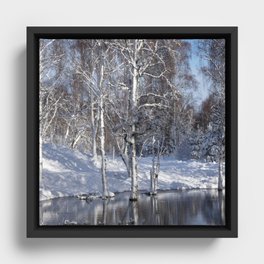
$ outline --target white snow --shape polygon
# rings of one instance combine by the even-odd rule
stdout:
[[[100,195],[102,191],[102,180],[100,172],[100,161],[94,159],[87,154],[61,146],[50,144],[43,144],[43,182],[40,188],[40,200],[44,200],[58,197],[79,195],[92,193],[96,195]],[[194,160],[182,161],[170,157],[161,158],[160,172],[158,179],[158,189],[167,190],[175,189],[216,188],[218,187],[218,164],[202,162]],[[109,186],[109,191],[113,193],[117,192],[128,191],[130,190],[131,179],[127,177],[127,171],[121,159],[117,158],[113,161],[110,157],[107,160],[107,174]],[[149,191],[150,187],[150,171],[152,164],[152,157],[142,157],[139,161],[139,173],[138,178],[139,190],[145,190]],[[223,184],[226,182],[224,177]]]

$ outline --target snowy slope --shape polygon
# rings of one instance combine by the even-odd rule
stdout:
[[[50,199],[50,198],[75,195],[83,193],[101,193],[102,187],[100,171],[100,160],[93,160],[91,156],[66,147],[49,144],[43,144],[43,183],[40,189],[40,200]],[[169,189],[182,189],[205,188],[217,188],[218,170],[218,165],[213,163],[205,163],[192,160],[190,161],[179,161],[170,157],[161,159],[161,163],[158,184],[158,189],[168,190]],[[107,173],[110,192],[120,192],[130,190],[130,178],[127,178],[126,169],[121,159],[117,159],[113,160],[109,158],[107,161]],[[149,172],[151,167],[151,157],[147,158],[141,158],[139,161],[139,190],[149,190],[150,182]]]

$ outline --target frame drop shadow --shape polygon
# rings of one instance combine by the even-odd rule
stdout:
[[[104,253],[116,249],[120,250],[132,248],[140,252],[153,251],[162,249],[164,251],[185,251],[207,249],[215,245],[218,239],[214,238],[106,238],[102,239],[98,238],[73,238],[69,239],[61,238],[27,238],[26,235],[26,152],[26,68],[26,47],[19,51],[15,57],[15,63],[14,76],[16,76],[15,86],[15,97],[13,100],[16,115],[15,120],[16,136],[15,141],[16,149],[14,159],[18,162],[15,167],[16,172],[14,176],[15,188],[16,197],[11,198],[11,201],[14,206],[15,213],[13,234],[15,242],[15,246],[22,251],[27,251],[42,252],[47,249],[50,251],[67,250],[87,250],[100,253],[104,247]],[[16,200],[19,196],[19,202]]]

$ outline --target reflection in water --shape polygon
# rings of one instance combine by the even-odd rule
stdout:
[[[138,225],[138,221],[139,217],[138,212],[138,202],[136,201],[128,201],[127,212],[125,214],[123,219],[119,223],[119,224],[126,225]]]
[[[40,202],[40,225],[65,225],[69,224],[88,225],[225,225],[225,193],[217,190],[193,190],[189,191],[176,191],[160,192],[155,196],[150,196],[140,193],[138,201],[129,201],[129,193],[122,193],[116,194],[115,198],[106,200],[97,199],[92,201],[80,200],[74,197],[60,198]]]

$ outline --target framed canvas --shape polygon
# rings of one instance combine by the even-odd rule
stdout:
[[[27,27],[27,237],[237,237],[237,27]]]

